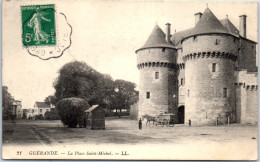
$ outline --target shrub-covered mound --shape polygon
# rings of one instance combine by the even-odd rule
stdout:
[[[61,120],[65,126],[68,126],[69,128],[73,128],[77,127],[78,124],[80,128],[81,127],[86,127],[86,117],[85,110],[86,110],[90,107],[89,105],[84,99],[78,98],[72,97],[74,98],[65,98],[59,101],[56,106],[58,108],[61,119]]]

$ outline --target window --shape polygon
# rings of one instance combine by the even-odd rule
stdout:
[[[155,79],[159,79],[159,72],[155,72]]]
[[[146,92],[146,98],[149,99],[150,99],[150,92]]]
[[[223,88],[223,97],[226,98],[227,96],[227,88]]]
[[[183,78],[181,78],[181,85],[183,85]]]
[[[213,63],[212,66],[212,72],[216,72],[216,63]]]
[[[197,41],[197,37],[195,35],[193,38],[193,42],[196,42]]]
[[[165,52],[165,48],[162,48],[162,52]]]
[[[188,90],[187,95],[189,98],[190,94],[190,90]]]
[[[40,109],[40,113],[42,113],[42,109]]]
[[[240,48],[238,48],[238,54],[240,52]]]
[[[234,38],[234,42],[236,43],[236,38]]]
[[[46,112],[50,111],[48,110],[50,109],[46,109]]]
[[[215,44],[216,45],[218,45],[219,44],[219,40],[217,38]]]

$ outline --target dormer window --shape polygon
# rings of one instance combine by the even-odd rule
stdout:
[[[165,48],[162,48],[162,52],[165,52]]]

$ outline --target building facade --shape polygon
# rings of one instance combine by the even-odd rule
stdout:
[[[239,30],[234,26],[228,18],[220,20],[208,8],[202,13],[195,13],[195,27],[190,29],[175,33],[171,35],[169,22],[166,25],[166,30],[165,34],[157,24],[148,39],[142,47],[136,51],[137,59],[137,65],[140,74],[139,91],[139,116],[146,115],[156,116],[162,113],[171,113],[175,114],[175,123],[187,123],[189,119],[192,121],[193,125],[214,125],[219,122],[224,124],[228,122],[239,123],[249,123],[253,124],[257,123],[258,101],[257,102],[258,84],[257,80],[258,76],[256,62],[256,42],[246,38],[246,15],[240,16]]]
[[[35,114],[40,115],[40,114],[44,116],[42,117],[45,117],[45,113],[49,111],[51,111],[51,106],[47,104],[44,102],[40,102],[36,101],[34,105],[34,109],[33,109]]]

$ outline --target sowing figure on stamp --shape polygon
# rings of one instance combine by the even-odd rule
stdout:
[[[36,8],[36,14],[35,12],[33,16],[30,20],[28,24],[29,27],[33,27],[34,31],[34,41],[38,42],[35,44],[40,44],[40,41],[46,41],[47,44],[48,42],[48,38],[51,36],[43,31],[42,32],[41,23],[42,19],[44,21],[50,22],[51,20],[44,17],[43,18],[44,12],[40,12],[40,9],[38,8]]]

